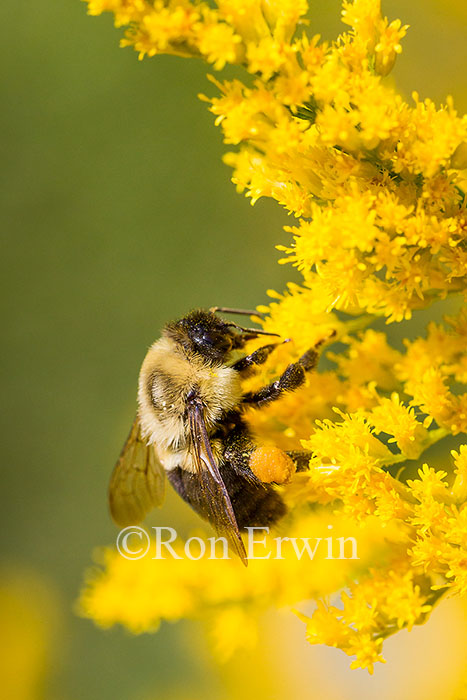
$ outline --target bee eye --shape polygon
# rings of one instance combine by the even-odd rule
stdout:
[[[201,329],[196,329],[192,335],[193,342],[201,348],[211,348],[224,353],[228,352],[232,346],[232,340],[228,334],[213,330]]]
[[[212,345],[211,338],[207,335],[205,331],[200,329],[196,329],[192,334],[192,339],[195,344],[201,346]]]

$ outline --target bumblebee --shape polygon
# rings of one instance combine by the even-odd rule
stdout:
[[[317,349],[321,342],[287,367],[279,379],[257,391],[242,393],[241,379],[264,362],[280,342],[268,343],[248,355],[235,359],[234,355],[243,348],[246,342],[261,335],[278,335],[257,329],[246,328],[220,318],[217,313],[255,314],[250,311],[215,307],[209,310],[194,310],[182,318],[165,326],[161,337],[150,348],[141,367],[138,389],[138,413],[110,480],[109,497],[111,514],[117,525],[124,526],[139,523],[152,508],[162,503],[166,476],[179,495],[203,518],[209,521],[220,535],[224,536],[246,565],[246,555],[240,532],[250,526],[267,527],[277,522],[286,512],[285,504],[273,484],[286,482],[295,470],[307,469],[310,454],[298,451],[284,452],[278,448],[257,446],[243,416],[247,407],[260,408],[302,385],[308,372],[316,366],[319,357]]]

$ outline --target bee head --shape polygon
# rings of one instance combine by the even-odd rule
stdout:
[[[213,312],[201,310],[195,310],[179,320],[167,325],[165,329],[165,333],[188,350],[199,354],[214,364],[224,362],[232,349],[236,344],[236,335],[231,325],[219,318]]]

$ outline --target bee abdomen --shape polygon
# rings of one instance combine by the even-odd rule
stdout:
[[[233,470],[228,464],[224,464],[220,471],[229,493],[239,529],[244,529],[248,527],[270,527],[285,515],[286,507],[281,497],[272,486],[253,482]]]
[[[224,463],[219,470],[230,497],[238,526],[240,530],[250,527],[270,527],[286,514],[286,507],[282,499],[272,486],[253,481],[242,474],[233,470],[230,464]],[[210,516],[207,505],[200,494],[199,478],[194,474],[180,467],[176,467],[167,472],[167,476],[172,485],[182,498],[202,517],[209,520]]]

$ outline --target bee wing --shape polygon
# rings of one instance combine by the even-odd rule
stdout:
[[[216,530],[227,539],[246,566],[247,562],[246,552],[241,537],[229,494],[223,481],[211,447],[202,411],[198,405],[188,407],[189,421],[195,467],[200,486],[202,499],[209,514],[209,518]]]
[[[112,518],[119,526],[124,527],[141,522],[149,511],[163,502],[165,490],[165,472],[156,455],[154,445],[148,444],[143,440],[139,421],[136,417],[111,477],[109,488],[109,502]]]

